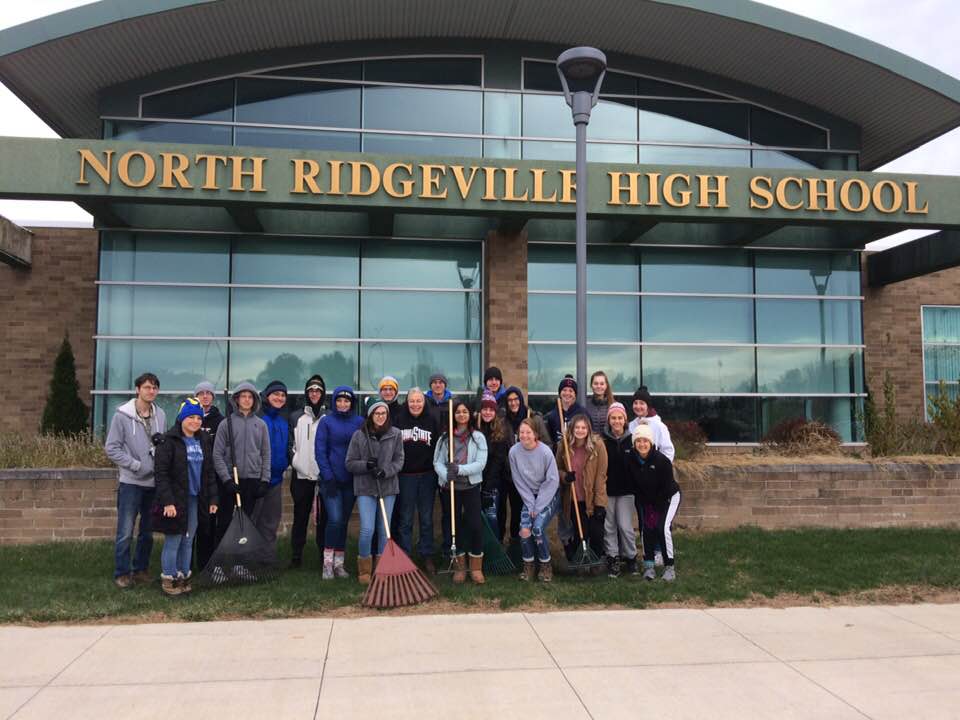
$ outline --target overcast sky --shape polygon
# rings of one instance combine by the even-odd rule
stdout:
[[[765,0],[768,4],[830,24],[888,46],[933,66],[955,77],[960,77],[960,55],[955,49],[960,33],[960,13],[955,0],[862,0]],[[956,130],[885,166],[884,171],[960,175],[960,130]],[[35,202],[0,200],[0,213],[20,224],[91,224],[90,216],[71,203]],[[0,86],[0,135],[12,136],[57,137],[53,132],[4,87]],[[3,2],[0,6],[0,29],[88,3],[76,0],[32,0],[28,3]],[[870,249],[879,249],[925,233],[910,232],[872,243]]]

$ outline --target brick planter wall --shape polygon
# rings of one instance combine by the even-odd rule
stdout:
[[[679,477],[684,499],[677,518],[677,526],[706,530],[730,529],[744,524],[774,529],[810,526],[833,527],[938,526],[960,524],[960,464],[941,465],[840,463],[809,465],[759,465],[741,468],[708,468],[705,478]],[[0,470],[0,544],[30,543],[64,539],[111,538],[115,531],[115,471],[107,469],[87,470],[53,470]],[[285,487],[282,532],[287,534],[293,506]]]

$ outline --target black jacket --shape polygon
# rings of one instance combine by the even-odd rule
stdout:
[[[605,445],[608,459],[606,492],[608,496],[621,496],[634,494],[634,484],[628,464],[635,461],[629,456],[633,451],[631,444],[631,434],[626,432],[617,440],[609,432],[607,427],[601,436]]]
[[[501,492],[505,491],[510,472],[508,456],[511,443],[508,438],[501,441],[493,441],[487,436],[488,453],[487,460],[482,473],[482,491],[496,490]]]
[[[420,415],[415,417],[410,412],[405,404],[398,413],[396,422],[394,426],[402,432],[404,455],[404,465],[399,474],[413,474],[430,473],[434,472],[433,463],[434,449],[441,433],[436,420],[425,405]]]
[[[208,436],[212,442],[218,428],[224,417],[216,405],[213,405],[208,413],[204,416],[201,428]]]
[[[681,489],[674,478],[672,465],[669,459],[653,447],[646,460],[642,460],[636,450],[632,449],[627,460],[627,464],[632,482],[635,500],[638,505],[651,505],[660,510],[665,509],[668,505],[671,497]]]
[[[583,414],[589,416],[585,408],[575,401],[570,408],[564,411],[562,423],[556,406],[543,417],[546,424],[550,439],[554,447],[561,442],[562,436],[561,431],[562,425],[570,422],[572,418],[579,414]]]
[[[187,503],[189,495],[189,478],[186,446],[179,424],[164,434],[164,441],[155,448],[155,467],[156,489],[155,504],[160,506],[175,505],[177,512],[176,517],[155,519],[153,531],[169,534],[181,534],[187,531]],[[209,504],[219,504],[218,487],[213,461],[213,444],[207,434],[201,431],[195,435],[203,453],[203,461],[201,471],[201,487],[198,496],[198,512],[203,515],[208,514]]]

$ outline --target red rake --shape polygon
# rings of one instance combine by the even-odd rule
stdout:
[[[382,495],[379,502],[383,518],[387,541],[370,583],[361,601],[362,606],[380,608],[392,608],[417,604],[428,601],[438,595],[438,591],[428,578],[409,558],[390,536],[389,524]]]

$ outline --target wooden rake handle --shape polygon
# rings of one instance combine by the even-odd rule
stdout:
[[[567,470],[571,472],[573,471],[566,429],[566,425],[560,398],[558,396],[557,401],[558,414],[561,426],[561,431],[562,441]],[[585,538],[576,495],[576,490],[575,485],[571,487],[571,497],[577,524],[579,536],[582,542],[585,542]]]
[[[454,423],[454,415],[453,417],[454,405],[452,397],[448,402],[448,457],[451,464],[454,462],[454,449],[453,445],[454,441],[453,433]],[[453,482],[449,482],[451,532],[452,544],[455,548],[456,524],[455,501],[454,495],[455,491]]]

